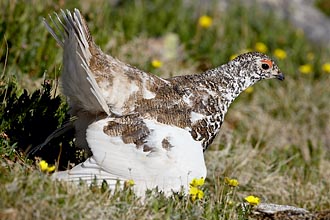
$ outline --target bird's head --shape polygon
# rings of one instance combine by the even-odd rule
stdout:
[[[273,60],[266,55],[258,52],[251,52],[240,55],[232,61],[235,66],[239,65],[240,66],[241,66],[239,73],[238,73],[240,77],[247,79],[252,82],[250,83],[252,84],[263,79],[267,79],[276,78],[280,80],[284,80],[284,76],[283,74]]]

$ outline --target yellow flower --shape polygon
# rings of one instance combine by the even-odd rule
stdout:
[[[198,25],[202,27],[203,28],[208,28],[212,25],[213,21],[211,17],[206,15],[204,15],[200,17],[198,21]]]
[[[245,93],[249,94],[253,93],[254,89],[251,85],[250,87],[249,87],[245,89]]]
[[[203,177],[202,177],[198,179],[196,178],[192,179],[192,180],[189,185],[190,185],[189,193],[192,200],[193,201],[195,201],[197,199],[202,199],[204,195],[204,192],[199,188],[204,185],[205,181]]]
[[[260,42],[257,42],[255,46],[255,48],[258,52],[265,53],[269,50],[268,49],[267,47],[264,43]]]
[[[310,64],[303,64],[305,65],[301,65],[299,68],[299,71],[303,74],[310,74],[313,70],[312,65]]]
[[[48,172],[52,172],[55,171],[56,168],[55,165],[51,165],[53,166],[49,166],[47,170]]]
[[[280,60],[282,60],[286,58],[287,56],[286,52],[284,50],[280,49],[275,49],[274,54],[274,56]]]
[[[326,64],[325,62],[322,66],[322,70],[327,73],[330,73],[330,64],[328,61]]]
[[[48,166],[48,163],[46,161],[42,160],[39,162],[39,166],[41,170],[42,172],[43,170],[43,172],[47,170]]]
[[[56,165],[49,166],[47,162],[45,160],[41,160],[39,163],[40,170],[43,172],[45,172],[49,173],[54,171],[56,167],[54,166]]]
[[[260,203],[260,199],[261,198],[257,197],[250,195],[251,196],[247,196],[245,199],[249,204],[255,206],[253,205],[258,205]]]
[[[155,59],[154,58],[151,62],[152,67],[157,68],[158,68],[162,67],[163,63],[159,60]]]
[[[135,184],[134,180],[130,179],[130,180],[125,181],[124,186],[127,188],[133,187]]]
[[[224,178],[226,184],[232,187],[235,187],[239,185],[239,183],[237,179],[231,179],[227,177],[225,177],[225,180]]]
[[[230,60],[231,60],[235,59],[238,55],[239,54],[234,54],[230,56]]]
[[[193,187],[198,187],[204,185],[205,181],[203,177],[202,177],[198,179],[196,178],[195,178],[190,182],[190,186]]]
[[[190,187],[189,193],[193,202],[194,201],[197,199],[199,199],[199,200],[203,198],[204,194],[204,192],[197,187]]]

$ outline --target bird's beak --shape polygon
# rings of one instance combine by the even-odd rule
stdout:
[[[276,78],[282,81],[286,78],[285,77],[283,73],[279,72],[277,73],[279,74],[275,75]]]

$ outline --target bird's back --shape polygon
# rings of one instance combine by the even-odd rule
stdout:
[[[51,20],[56,24],[54,29],[45,21],[47,28],[64,50],[62,80],[63,92],[68,97],[72,115],[77,117],[75,124],[77,139],[77,145],[91,150],[93,155],[87,160],[68,171],[60,172],[55,174],[56,178],[74,181],[81,179],[91,182],[96,178],[100,180],[104,179],[113,184],[117,180],[124,181],[132,179],[136,182],[136,190],[142,191],[148,188],[158,187],[166,192],[179,191],[182,185],[186,193],[189,188],[189,183],[195,178],[206,178],[206,170],[203,152],[212,142],[219,130],[229,106],[232,102],[244,89],[262,79],[271,78],[284,79],[283,75],[271,59],[261,53],[252,53],[244,54],[229,63],[203,73],[163,79],[126,64],[102,52],[95,44],[90,34],[87,25],[77,9],[72,13],[68,11],[62,11],[62,19],[56,14],[57,21]]]

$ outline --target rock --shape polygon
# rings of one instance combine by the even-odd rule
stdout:
[[[250,215],[250,219],[261,220],[303,220],[330,220],[330,210],[326,211],[312,213],[305,209],[287,205],[281,205],[269,203],[262,203],[257,206],[253,207],[253,208]]]

